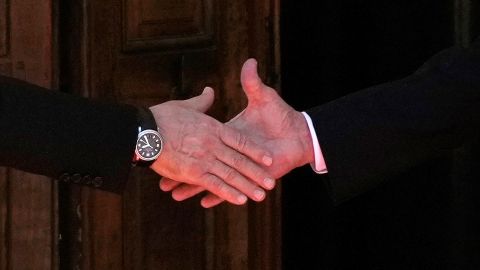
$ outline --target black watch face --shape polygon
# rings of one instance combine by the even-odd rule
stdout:
[[[162,149],[163,141],[159,133],[153,130],[145,130],[140,133],[137,140],[136,152],[140,159],[147,161],[155,160],[159,155]]]

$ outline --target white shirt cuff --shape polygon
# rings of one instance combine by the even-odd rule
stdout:
[[[314,128],[313,123],[310,117],[307,113],[303,112],[302,111],[303,116],[304,116],[308,126],[311,136],[313,145],[314,153],[314,158],[315,158],[314,162],[310,164],[313,170],[318,174],[324,174],[328,173],[323,155],[321,151],[320,145]]]

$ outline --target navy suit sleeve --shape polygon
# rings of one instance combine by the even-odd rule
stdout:
[[[379,184],[388,175],[406,170],[429,159],[450,153],[453,149],[477,137],[480,120],[480,43],[478,42],[469,49],[450,48],[440,53],[428,61],[414,74],[404,79],[369,88],[306,111],[312,117],[328,170],[328,183],[333,197],[336,202],[344,201]]]
[[[131,166],[137,129],[136,108],[126,105],[101,103],[48,90],[9,78],[0,77],[0,165],[18,169],[59,179],[63,181],[83,184],[114,192],[121,192],[127,180]]]

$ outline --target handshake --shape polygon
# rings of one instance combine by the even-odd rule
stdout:
[[[242,68],[241,77],[242,87],[248,99],[248,105],[242,112],[224,124],[204,114],[214,101],[213,89],[206,87],[202,94],[187,100],[166,102],[150,108],[165,141],[161,156],[150,166],[154,171],[163,176],[159,184],[162,191],[171,192],[174,199],[180,201],[190,198],[204,191],[209,192],[201,199],[201,205],[207,208],[215,206],[225,201],[238,205],[245,204],[248,198],[258,202],[264,200],[266,196],[265,190],[272,190],[275,186],[275,180],[297,167],[314,162],[314,148],[309,128],[303,114],[295,110],[281,99],[275,90],[263,84],[257,73],[257,62],[253,59],[248,59]]]

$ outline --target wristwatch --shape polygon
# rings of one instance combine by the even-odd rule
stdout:
[[[164,143],[164,141],[158,129],[153,115],[149,109],[141,107],[142,108],[138,108],[138,134],[136,143],[135,148],[135,152],[133,160],[133,164],[136,166],[140,166],[145,167],[149,166],[158,158],[162,151]]]

